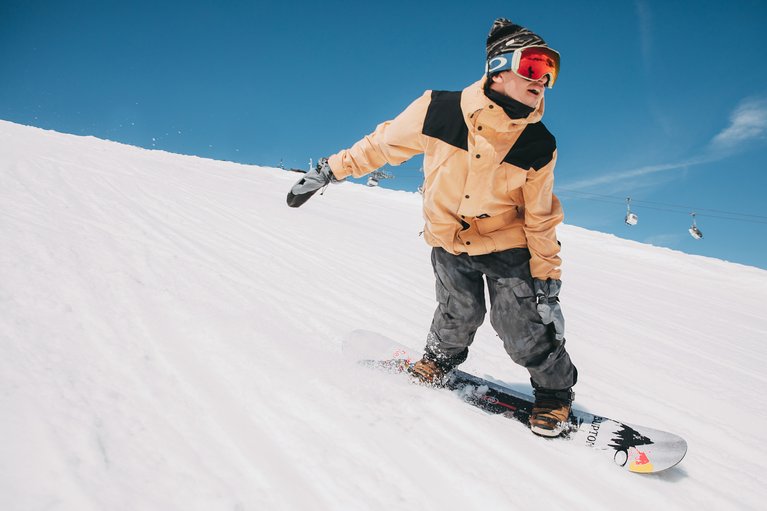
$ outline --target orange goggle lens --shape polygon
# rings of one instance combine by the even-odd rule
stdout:
[[[560,54],[549,47],[535,46],[520,49],[494,57],[487,64],[488,75],[503,71],[510,70],[519,76],[529,80],[536,81],[546,76],[550,77],[546,86],[551,88],[558,77],[560,62]]]
[[[529,47],[517,51],[519,57],[514,59],[517,65],[512,67],[512,71],[516,74],[524,78],[535,81],[540,79],[547,75],[550,77],[547,85],[550,89],[556,80],[559,71],[560,57],[558,53],[550,48],[542,47]]]

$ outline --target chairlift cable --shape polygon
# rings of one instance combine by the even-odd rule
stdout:
[[[734,216],[740,216],[754,218],[767,221],[767,216],[763,215],[758,215],[747,213],[743,213],[707,208],[696,208],[689,206],[679,205],[654,201],[639,200],[632,197],[631,200],[632,203],[652,204],[682,210],[686,215],[692,210],[698,212],[703,211]],[[574,193],[612,199],[616,201],[625,202],[625,199],[617,196],[574,190],[568,190],[566,187],[562,189],[562,193],[566,194]],[[662,211],[674,211],[667,209],[656,209]]]
[[[649,206],[642,206],[642,209],[682,214],[689,215],[689,212],[694,209],[698,216],[703,217],[746,222],[767,225],[767,216],[740,213],[704,208],[693,208],[650,201],[644,201],[633,199],[631,199],[632,204],[636,203],[659,204],[669,206],[665,208]],[[625,204],[626,200],[615,196],[570,190],[567,190],[557,195],[562,198],[568,198],[576,200],[587,200],[612,204]],[[568,195],[572,193],[578,193],[586,195],[591,195],[594,197],[582,197]],[[700,211],[708,211],[719,214],[700,213]]]

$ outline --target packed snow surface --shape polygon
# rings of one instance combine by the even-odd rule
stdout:
[[[450,392],[432,390],[351,364],[340,355],[342,338],[353,329],[375,330],[418,350],[423,344],[435,306],[430,250],[421,237],[420,195],[346,183],[332,186],[296,211],[285,206],[286,191],[299,176],[291,172],[176,155],[0,122],[0,510],[265,510],[680,509],[763,509],[766,493],[764,425],[767,421],[767,271],[636,243],[567,225],[558,230],[563,246],[563,306],[567,319],[568,348],[580,372],[575,406],[591,412],[679,434],[689,442],[688,456],[675,468],[653,476],[623,472],[598,452],[536,437],[518,423],[468,406]],[[529,391],[527,372],[510,361],[487,321],[478,333],[464,370]]]

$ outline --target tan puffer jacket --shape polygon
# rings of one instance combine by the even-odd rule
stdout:
[[[544,102],[526,118],[511,120],[501,107],[485,96],[484,78],[460,92],[427,91],[394,119],[380,124],[375,131],[352,146],[330,157],[329,165],[338,179],[351,175],[360,177],[387,164],[398,165],[417,154],[424,153],[424,197],[425,239],[432,246],[441,247],[453,254],[465,253],[479,255],[513,248],[528,247],[531,253],[531,272],[536,279],[560,278],[559,246],[556,236],[556,226],[562,222],[563,214],[560,202],[553,193],[556,141],[540,121],[543,115]]]

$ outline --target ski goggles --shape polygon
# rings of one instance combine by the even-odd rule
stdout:
[[[532,81],[536,81],[546,76],[550,77],[546,86],[551,89],[558,76],[560,65],[560,56],[558,52],[550,48],[542,46],[531,46],[504,53],[492,58],[487,62],[486,71],[488,75],[508,70],[523,78]]]

